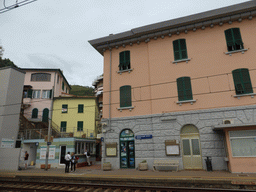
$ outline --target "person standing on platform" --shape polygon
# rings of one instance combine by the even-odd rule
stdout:
[[[68,152],[65,156],[65,173],[69,173],[69,167],[71,159],[70,152]]]
[[[90,163],[90,152],[87,152],[87,149],[85,149],[85,153],[84,154],[86,157],[88,165],[88,166],[92,165]]]
[[[25,151],[25,155],[24,159],[25,169],[27,169],[28,161],[29,153],[28,155],[27,151]]]
[[[77,159],[74,153],[75,152],[72,152],[71,157],[71,172],[75,172],[76,168]]]

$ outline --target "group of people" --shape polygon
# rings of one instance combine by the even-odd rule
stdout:
[[[70,156],[70,153],[69,151],[65,156],[65,173],[69,173],[69,167],[71,162],[71,172],[75,172],[76,170],[76,164],[78,160],[78,156],[77,158],[74,153],[73,151]],[[91,165],[90,162],[90,153],[85,150],[84,155],[86,156],[87,162],[89,166]]]

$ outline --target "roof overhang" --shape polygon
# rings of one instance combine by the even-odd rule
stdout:
[[[148,42],[151,38],[163,37],[167,35],[171,36],[173,34],[187,30],[192,30],[210,26],[211,25],[217,25],[221,23],[227,23],[231,21],[237,21],[240,19],[248,19],[248,18],[256,15],[256,1],[250,1],[238,4],[213,10],[200,13],[166,21],[161,22],[136,28],[132,29],[128,31],[117,34],[111,34],[108,36],[88,41],[97,51],[103,55],[103,52],[108,49],[115,47],[118,48],[118,46],[132,45],[134,43],[139,43],[143,41]]]
[[[222,130],[230,128],[234,128],[247,127],[256,127],[256,123],[248,123],[244,124],[227,124],[217,125],[213,126],[213,130],[216,131]]]

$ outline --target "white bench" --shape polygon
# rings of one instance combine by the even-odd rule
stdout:
[[[179,160],[154,160],[153,171],[156,171],[156,168],[159,167],[176,167],[176,171],[178,171],[179,165]]]

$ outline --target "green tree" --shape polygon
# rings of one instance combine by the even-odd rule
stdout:
[[[93,87],[85,86],[75,85],[71,85],[71,89],[69,93],[73,95],[80,96],[94,96],[94,91]]]
[[[11,66],[18,68],[10,59],[2,59],[0,56],[0,68],[4,67]]]

